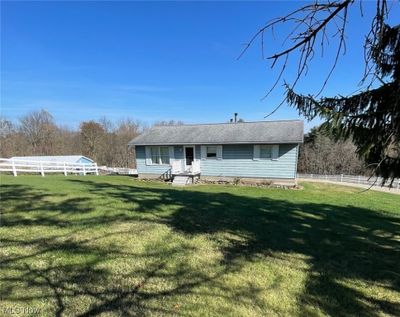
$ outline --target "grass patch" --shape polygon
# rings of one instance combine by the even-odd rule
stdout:
[[[362,193],[357,189],[319,183],[303,183],[304,190],[267,189],[263,188],[205,185],[176,189],[160,183],[144,182],[122,177],[85,176],[52,176],[43,178],[36,176],[1,176],[0,315],[9,307],[34,307],[40,310],[40,316],[180,316],[400,316],[400,196],[371,191]]]

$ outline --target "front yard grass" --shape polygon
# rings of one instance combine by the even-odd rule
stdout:
[[[269,189],[252,187],[205,185],[177,189],[161,183],[140,181],[119,176],[45,176],[7,176],[1,175],[0,314],[6,315],[10,308],[34,308],[40,310],[39,316],[293,316],[400,316],[400,196],[371,191],[360,193],[360,189],[315,183],[303,183],[304,190]]]

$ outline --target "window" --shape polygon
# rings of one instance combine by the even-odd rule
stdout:
[[[272,146],[270,145],[260,145],[260,159],[271,159],[272,157]]]
[[[167,147],[160,147],[160,156],[161,164],[168,164],[170,163],[169,156],[169,148]]]
[[[150,148],[151,154],[151,160],[152,164],[160,164],[159,149],[159,147],[152,147]]]
[[[169,148],[167,147],[152,147],[150,148],[151,162],[153,164],[169,164],[170,160],[169,159]]]
[[[209,158],[215,158],[216,160],[217,156],[217,147],[215,146],[207,146],[206,151],[206,157]]]

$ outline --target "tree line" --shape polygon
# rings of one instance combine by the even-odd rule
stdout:
[[[330,131],[316,127],[304,136],[304,142],[300,147],[298,165],[298,173],[315,174],[326,174],[330,175],[334,174],[361,175],[368,175],[371,171],[367,168],[366,163],[356,154],[357,146],[350,140],[343,140]]]
[[[53,116],[46,109],[32,112],[22,117],[15,123],[5,118],[0,118],[0,157],[40,155],[66,155],[81,154],[94,160],[100,165],[123,167],[135,167],[135,157],[134,148],[127,146],[128,142],[150,127],[147,124],[138,120],[127,118],[114,122],[104,117],[98,120],[81,121],[78,129],[72,129],[55,123]],[[355,145],[350,141],[336,140],[334,134],[328,134],[320,129],[315,128],[305,135],[305,140],[300,149],[298,168],[299,173],[330,174],[365,174],[367,170],[363,161],[357,157]],[[181,125],[182,121],[168,120],[170,121],[158,121],[153,125]]]
[[[33,111],[21,118],[15,123],[5,118],[0,118],[0,157],[4,157],[38,155],[66,155],[81,154],[94,160],[100,165],[124,167],[134,167],[134,149],[127,146],[128,142],[141,133],[146,128],[145,124],[139,121],[128,118],[114,122],[104,117],[99,120],[92,120],[81,122],[78,129],[76,130],[56,124],[53,116],[47,110]]]

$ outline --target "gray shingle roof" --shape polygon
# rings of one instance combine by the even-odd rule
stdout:
[[[289,120],[287,121],[267,121],[234,123],[208,124],[183,125],[171,126],[157,126],[152,128],[130,141],[128,145],[162,145],[191,144],[237,144],[250,143],[254,144],[261,143],[303,143],[303,121],[297,120]]]

